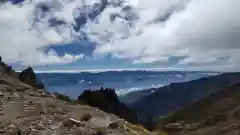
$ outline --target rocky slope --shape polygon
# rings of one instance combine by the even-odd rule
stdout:
[[[31,69],[24,70],[29,72],[21,72],[20,77],[10,75],[6,72],[1,65],[0,88],[0,135],[14,135],[12,134],[20,135],[47,135],[51,134],[62,135],[119,135],[148,135],[155,134],[150,132],[143,127],[138,125],[134,125],[119,117],[115,115],[107,113],[96,108],[84,105],[73,103],[68,102],[61,100],[54,94],[49,93],[45,90],[39,88],[32,84],[32,82],[36,83],[35,77]],[[28,85],[26,80],[22,80],[23,78],[25,79],[27,78],[31,80]],[[18,78],[22,78],[21,80]],[[24,74],[29,73],[31,74]]]
[[[210,95],[192,104],[186,106],[166,116],[155,119],[155,128],[166,130],[169,134],[178,135],[236,135],[240,134],[240,82]]]

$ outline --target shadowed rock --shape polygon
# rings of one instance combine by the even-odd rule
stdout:
[[[42,89],[44,88],[44,84],[42,82],[38,81],[36,75],[31,67],[28,67],[28,68],[22,71],[19,76],[19,79],[24,82],[32,86],[37,88]]]
[[[88,105],[99,108],[100,109],[107,112],[112,113],[128,121],[135,123],[138,121],[137,115],[138,114],[126,105],[125,104],[120,102],[116,93],[115,94],[115,90],[113,89],[106,88],[106,89],[101,88],[101,90],[92,91],[90,90],[86,90],[78,97],[78,101],[82,104]]]
[[[9,76],[16,78],[18,78],[19,74],[12,68],[13,67],[4,63],[2,58],[0,55],[0,69],[1,73],[6,74]]]

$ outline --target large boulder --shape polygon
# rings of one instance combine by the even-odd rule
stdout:
[[[133,123],[137,123],[138,122],[138,118],[137,113],[130,108],[126,105],[125,104],[120,102],[116,93],[115,94],[115,90],[113,89],[106,88],[106,89],[101,88],[101,90],[97,90],[93,91],[89,90],[85,90],[78,98],[78,102],[81,104],[83,104],[91,106],[96,107],[106,112],[115,114],[116,115],[128,121]]]
[[[19,76],[19,79],[24,82],[30,85],[39,89],[44,89],[44,84],[40,81],[37,79],[36,75],[31,67],[28,67],[28,68],[22,71]]]

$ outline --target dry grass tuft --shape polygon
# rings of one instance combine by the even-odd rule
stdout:
[[[146,129],[146,128],[141,125],[135,125],[128,123],[127,122],[127,127],[130,129],[139,133],[142,135],[147,135],[151,134],[150,131]]]
[[[96,135],[108,135],[107,128],[103,127],[100,127],[95,129],[96,131]]]
[[[89,113],[87,113],[83,115],[80,120],[83,121],[89,121],[92,117],[93,116]]]
[[[155,130],[157,131],[153,131],[154,135],[169,135],[167,133],[159,130]]]

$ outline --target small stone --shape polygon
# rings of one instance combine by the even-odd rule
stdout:
[[[117,121],[110,123],[108,126],[108,128],[114,129],[118,129],[120,126],[118,122],[119,121]]]
[[[5,130],[1,129],[0,128],[0,132],[1,134],[5,132]]]
[[[3,92],[0,92],[0,97],[3,97],[4,96]]]
[[[7,127],[9,128],[13,128],[13,129],[17,127],[13,124],[11,124]]]
[[[33,101],[29,100],[26,102],[31,105],[33,104]]]

